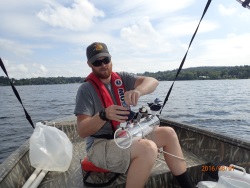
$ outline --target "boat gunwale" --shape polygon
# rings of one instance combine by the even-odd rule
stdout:
[[[160,122],[163,123],[164,123],[170,126],[174,126],[180,128],[186,129],[186,130],[201,134],[202,135],[207,136],[212,138],[226,143],[232,145],[239,147],[243,149],[250,150],[250,142],[248,142],[244,140],[238,139],[234,137],[230,137],[230,136],[217,133],[216,133],[211,130],[207,129],[203,129],[199,127],[196,127],[192,125],[184,123],[173,121],[175,120],[160,118]]]
[[[12,169],[18,164],[18,162],[22,160],[22,158],[26,155],[29,150],[29,139],[28,139],[20,146],[14,151],[11,154],[11,155],[4,160],[3,163],[0,164],[0,182],[6,177],[7,177],[10,172],[11,174]]]

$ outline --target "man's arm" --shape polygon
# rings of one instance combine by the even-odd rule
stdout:
[[[96,132],[107,122],[99,118],[99,112],[92,117],[87,115],[77,115],[77,125],[78,129],[77,130],[80,137],[84,138],[88,136],[96,133]],[[89,126],[90,125],[92,126]]]
[[[108,121],[102,120],[99,116],[99,112],[92,117],[88,115],[77,115],[77,120],[78,134],[83,138],[94,134],[102,128],[102,126]],[[106,117],[110,120],[114,120],[120,122],[125,122],[125,121],[128,117],[123,115],[128,115],[129,113],[129,111],[124,107],[116,105],[111,105],[111,106],[105,109]]]
[[[141,76],[139,77],[138,77],[135,83],[135,90],[140,91],[141,95],[141,96],[147,94],[151,93],[155,90],[158,85],[159,81],[154,78],[150,77],[145,77]]]
[[[139,97],[153,92],[156,88],[158,85],[158,80],[155,80],[157,79],[150,77],[146,77],[140,76],[136,79],[134,87],[136,89],[125,92],[125,101],[128,105],[132,105],[136,106],[138,101]]]

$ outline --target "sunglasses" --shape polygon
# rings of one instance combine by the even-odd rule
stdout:
[[[106,66],[106,64],[110,63],[111,59],[110,57],[106,57],[106,58],[99,60],[94,61],[92,64],[94,67],[98,67],[102,65],[103,62]]]

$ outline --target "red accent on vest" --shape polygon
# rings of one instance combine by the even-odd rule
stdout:
[[[98,77],[93,73],[89,74],[85,80],[85,81],[89,81],[94,87],[95,88],[100,99],[104,108],[106,108],[114,104],[116,104],[115,103],[112,98],[111,95],[108,90]],[[113,89],[117,105],[123,106],[124,100],[125,87],[124,86],[120,77],[117,73],[113,72],[111,74],[111,86]],[[116,130],[117,126],[121,123],[113,120],[111,122],[114,130]]]

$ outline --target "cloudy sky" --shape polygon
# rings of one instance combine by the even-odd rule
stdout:
[[[7,0],[0,0],[0,55],[11,77],[15,78],[48,77],[64,76],[65,77],[78,76],[85,77],[92,70],[87,66],[85,51],[87,46],[93,42],[98,41],[106,43],[112,56],[113,67],[114,71],[125,71],[134,73],[153,72],[171,70],[178,68],[207,1],[203,0],[124,0],[120,1],[115,0]],[[213,0],[201,25],[188,56],[184,68],[202,66],[225,66],[250,65],[249,53],[250,45],[250,10],[244,8],[235,0]],[[0,69],[0,76],[5,75]]]

